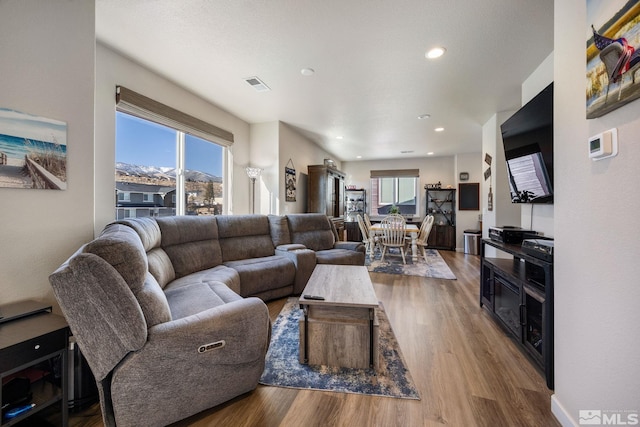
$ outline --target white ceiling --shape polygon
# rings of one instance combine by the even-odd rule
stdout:
[[[481,151],[481,127],[495,112],[520,108],[521,84],[553,50],[553,0],[236,0],[96,0],[96,32],[98,40],[249,123],[281,121],[293,127],[342,161],[380,159],[423,157],[432,152],[437,156]],[[257,92],[243,79],[256,75],[272,89],[267,92]],[[425,52],[436,45],[446,47],[447,53],[439,60],[426,60]],[[316,70],[314,76],[304,77],[299,70],[306,67]],[[431,119],[418,120],[420,114],[431,114]],[[436,133],[434,127],[445,127],[445,132]]]

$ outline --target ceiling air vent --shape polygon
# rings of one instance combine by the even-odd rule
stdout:
[[[270,91],[270,88],[256,76],[251,77],[245,78],[245,81],[252,86],[255,90],[259,92]]]

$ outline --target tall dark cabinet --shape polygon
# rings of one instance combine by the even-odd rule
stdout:
[[[343,236],[344,228],[344,213],[345,187],[344,183],[345,177],[344,173],[334,168],[324,165],[308,165],[308,172],[307,211],[311,213],[323,213],[330,217],[334,223],[338,232],[339,236]]]
[[[434,223],[430,234],[428,238],[428,246],[437,249],[455,250],[456,246],[456,231],[455,227],[456,221],[455,213],[456,203],[456,189],[426,189],[426,214],[434,216]]]

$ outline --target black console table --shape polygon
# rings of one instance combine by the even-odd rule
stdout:
[[[16,377],[27,378],[31,381],[30,390],[32,397],[19,405],[36,404],[33,408],[14,418],[6,418],[5,402],[0,388],[0,400],[3,410],[0,426],[11,426],[55,404],[59,404],[61,412],[61,424],[66,427],[68,423],[68,378],[67,351],[69,330],[65,318],[51,313],[51,306],[33,301],[23,301],[0,306],[0,380],[4,386],[8,380]],[[44,365],[56,366],[57,367],[48,371],[40,367]],[[54,371],[59,371],[59,378],[55,378]]]
[[[553,263],[532,256],[523,252],[520,244],[507,244],[483,238],[481,248],[481,266],[480,307],[484,306],[505,330],[510,334],[529,357],[544,372],[548,388],[554,389],[553,354]],[[486,257],[486,245],[513,256],[513,258]]]

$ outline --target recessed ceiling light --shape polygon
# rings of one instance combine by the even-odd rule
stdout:
[[[430,155],[434,155],[434,152],[428,152],[427,155],[432,156]]]
[[[359,155],[355,157],[358,159],[361,159],[362,157],[363,156]]]
[[[338,135],[337,137],[336,135],[336,139],[341,140],[344,138],[342,135]]]
[[[436,132],[443,132],[445,129],[442,127],[438,127],[434,129]]]
[[[423,115],[419,115],[418,118],[419,119],[421,120],[430,118],[430,114],[421,114]]]
[[[301,74],[304,76],[310,76],[314,74],[315,72],[315,70],[311,68],[304,68],[302,69],[301,70]]]
[[[446,51],[446,49],[442,47],[435,47],[430,50],[425,54],[426,58],[431,59],[433,59],[441,57]]]

